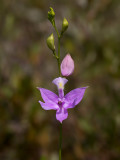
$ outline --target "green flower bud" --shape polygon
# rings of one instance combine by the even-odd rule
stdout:
[[[63,34],[67,29],[69,24],[68,23],[67,19],[65,18],[64,17],[62,25],[62,29],[61,33]]]
[[[48,17],[49,21],[53,24],[51,25],[54,25],[55,21],[54,22],[55,13],[53,9],[53,8],[50,7],[50,11],[48,11]]]
[[[47,39],[47,44],[49,48],[53,51],[55,51],[54,39],[53,32]]]

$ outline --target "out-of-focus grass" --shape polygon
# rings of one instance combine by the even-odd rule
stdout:
[[[64,0],[53,1],[40,0],[42,1],[35,0],[9,1],[1,0],[0,9],[0,159],[5,160],[50,160],[57,160],[57,156],[59,144],[59,122],[56,121],[55,115],[55,111],[44,111],[39,105],[38,100],[41,99],[39,91],[35,88],[39,86],[53,91],[57,93],[57,90],[52,83],[53,79],[58,76],[57,63],[51,52],[47,47],[46,43],[46,39],[52,32],[55,33],[47,19],[47,14],[50,5],[54,8],[56,13],[56,23],[60,31],[62,20],[65,16],[69,22],[69,27],[61,41],[61,60],[68,51],[75,61],[75,70],[72,76],[68,77],[68,82],[65,88],[65,93],[74,88],[82,86],[90,86],[86,91],[85,95],[81,103],[75,108],[69,111],[69,117],[63,124],[63,159],[70,160],[85,160],[89,159],[104,160],[119,160],[120,158],[120,110],[120,44],[120,23],[119,19],[120,15],[120,0],[104,0],[100,1],[88,0],[80,0],[70,1]]]

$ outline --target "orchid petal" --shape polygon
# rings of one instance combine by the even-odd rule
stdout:
[[[61,64],[61,72],[63,76],[68,76],[72,74],[74,70],[74,62],[71,56],[69,55],[71,54],[67,54],[63,60]]]
[[[68,115],[68,114],[67,110],[62,107],[58,109],[56,113],[56,118],[59,122],[60,121],[61,124],[63,120],[67,119]]]
[[[39,102],[40,104],[43,109],[48,110],[58,110],[59,108],[59,106],[55,103],[48,101],[50,102],[44,103],[40,101]]]
[[[71,103],[66,100],[64,100],[63,108],[65,109],[74,108],[75,106],[75,101],[74,99],[73,103]]]
[[[53,101],[55,103],[59,102],[58,101],[58,96],[56,94],[49,90],[43,88],[39,88],[38,86],[39,91],[40,89],[41,95],[42,97],[45,102],[49,101]]]
[[[64,103],[68,103],[71,104],[67,107],[64,108],[72,108],[78,104],[82,99],[84,95],[85,89],[88,87],[81,87],[83,88],[78,88],[71,91],[65,95],[65,100],[66,102]]]
[[[64,85],[66,84],[68,80],[65,78],[64,78],[59,77],[55,79],[52,81],[56,86],[57,84],[58,89],[64,89]]]

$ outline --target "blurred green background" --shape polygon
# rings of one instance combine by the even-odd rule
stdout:
[[[46,38],[53,32],[55,36],[54,30],[47,18],[47,13],[50,6],[54,8],[56,15],[56,25],[60,31],[63,18],[66,17],[69,23],[69,28],[65,33],[61,41],[61,61],[68,51],[75,62],[75,69],[73,74],[68,79],[68,83],[66,84],[65,93],[69,92],[72,89],[83,86],[90,86],[86,91],[83,99],[81,103],[73,109],[69,110],[69,118],[63,122],[63,145],[62,160],[120,160],[120,0],[52,0],[0,0],[0,160],[58,160],[59,134],[59,123],[55,117],[55,111],[44,111],[39,104],[37,100],[41,99],[40,94],[36,87],[44,87],[57,93],[56,87],[52,84],[52,80],[58,76],[57,62],[52,55],[46,44]]]

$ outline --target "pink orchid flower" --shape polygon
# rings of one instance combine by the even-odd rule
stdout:
[[[61,124],[63,120],[67,119],[68,115],[68,113],[67,109],[72,108],[73,108],[82,100],[85,90],[88,87],[77,88],[71,91],[64,96],[64,86],[67,82],[68,80],[65,78],[57,77],[59,78],[54,79],[53,82],[58,88],[58,92],[59,96],[52,92],[52,91],[42,88],[36,87],[40,90],[42,98],[43,98],[44,102],[40,101],[38,102],[40,103],[42,108],[46,110],[56,110],[56,118]]]

